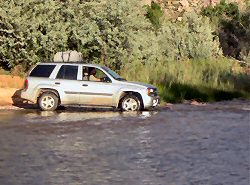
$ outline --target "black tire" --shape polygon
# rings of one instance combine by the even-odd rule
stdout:
[[[54,93],[48,92],[44,92],[46,93],[41,94],[39,98],[38,99],[38,105],[41,110],[46,111],[52,111],[56,110],[58,106],[59,99]]]
[[[127,95],[121,99],[120,104],[120,109],[123,111],[139,111],[143,108],[141,108],[142,106],[140,105],[142,105],[138,97],[134,95],[128,94],[130,95]]]

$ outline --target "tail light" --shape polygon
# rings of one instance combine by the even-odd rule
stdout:
[[[28,87],[28,79],[26,79],[24,83],[24,89],[26,89],[27,91]]]

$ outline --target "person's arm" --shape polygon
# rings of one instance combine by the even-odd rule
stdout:
[[[102,81],[100,79],[95,77],[94,75],[90,75],[89,80],[92,81]]]

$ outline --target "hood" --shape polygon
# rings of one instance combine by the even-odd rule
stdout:
[[[157,88],[154,86],[149,84],[138,82],[124,81],[121,83],[128,85],[135,85],[139,87],[143,87],[142,88],[144,87],[145,88]]]

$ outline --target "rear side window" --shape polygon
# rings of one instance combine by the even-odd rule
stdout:
[[[77,80],[78,66],[66,65],[62,65],[58,73],[56,78],[59,79]]]
[[[52,72],[54,69],[56,65],[38,65],[31,71],[30,76],[33,77],[49,77]]]

